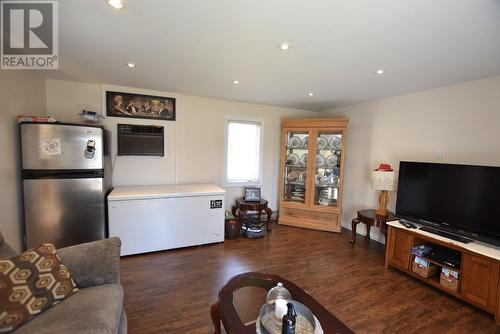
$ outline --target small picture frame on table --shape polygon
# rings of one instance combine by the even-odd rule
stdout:
[[[244,200],[250,202],[259,202],[261,199],[261,189],[259,188],[251,188],[247,187],[246,189],[245,187],[245,195]]]

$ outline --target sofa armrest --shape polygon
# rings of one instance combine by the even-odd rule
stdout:
[[[62,261],[67,267],[74,279],[77,286],[81,288],[91,286],[110,283],[119,283],[120,279],[119,266],[121,243],[120,238],[114,237],[113,238],[86,243],[59,249],[57,251]]]
[[[0,246],[0,258],[7,258],[18,255],[18,253],[11,247],[7,244],[6,243],[2,243]]]
[[[0,233],[0,258],[6,258],[17,255],[17,253],[11,246],[6,243],[1,232]]]

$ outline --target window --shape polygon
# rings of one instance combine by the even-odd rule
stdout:
[[[225,149],[225,173],[224,186],[231,186],[258,185],[261,181],[262,143],[262,127],[263,121],[251,119],[233,118],[226,118]]]

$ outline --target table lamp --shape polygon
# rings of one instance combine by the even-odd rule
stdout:
[[[387,205],[389,200],[388,195],[388,191],[395,191],[395,180],[396,178],[395,173],[391,166],[387,164],[381,164],[376,170],[371,172],[371,188],[381,191],[379,198],[379,206],[376,212],[376,215],[387,217],[388,215]]]

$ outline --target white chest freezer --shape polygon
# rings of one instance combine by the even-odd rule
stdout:
[[[215,185],[207,184],[187,185],[133,186],[115,187],[108,196],[109,237],[120,237],[122,244],[121,255],[127,255],[220,242],[224,242],[224,198],[225,190]]]

